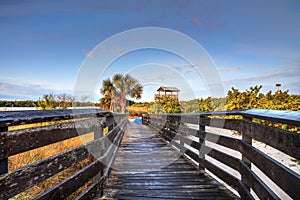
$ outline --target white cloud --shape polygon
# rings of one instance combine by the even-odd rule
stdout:
[[[50,89],[38,84],[23,84],[25,85],[20,84],[16,84],[6,83],[1,81],[0,84],[0,98],[5,99],[11,100],[20,99],[37,99],[41,97],[45,94],[54,93],[54,94],[67,93],[71,94],[73,92],[70,90],[58,90]]]
[[[262,85],[265,91],[270,90],[275,90],[275,84],[277,83],[281,83],[283,87],[281,88],[284,90],[290,90],[292,94],[293,93],[300,93],[300,69],[298,65],[296,65],[291,66],[283,66],[269,72],[259,74],[259,73],[251,75],[235,78],[228,79],[224,80],[224,84],[227,88],[228,89],[232,87],[236,87],[243,90],[255,85]]]

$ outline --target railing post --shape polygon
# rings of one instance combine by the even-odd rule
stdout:
[[[0,175],[7,173],[8,173],[8,158],[4,158],[0,160]],[[4,132],[8,131],[8,126],[4,126],[6,127],[0,127],[0,132]]]
[[[100,127],[96,127],[94,131],[94,140],[101,139],[99,138],[103,137],[103,126],[101,123]],[[103,147],[102,145],[98,147],[96,147],[94,154],[96,155],[94,155],[96,160],[100,158],[103,154]],[[100,180],[104,173],[103,174],[103,170],[100,170],[98,174],[94,176],[94,182],[98,182]],[[103,189],[101,189],[99,194],[97,194],[97,197],[102,197],[103,195]]]
[[[147,114],[142,114],[142,124],[147,125],[149,125],[149,115]]]
[[[175,135],[180,134],[178,130],[179,130],[179,126],[181,125],[181,116],[177,115],[179,116],[174,116],[172,122],[171,120],[171,125],[172,123],[175,127],[178,126],[178,128],[172,129],[170,129],[176,133],[177,134]],[[183,148],[180,149],[181,156],[182,155],[186,154],[185,153],[184,146],[185,143],[181,140],[179,139],[180,144]],[[176,139],[176,136],[175,137]]]
[[[242,133],[242,141],[251,145],[252,145],[252,137],[249,136],[244,133]],[[242,154],[242,160],[251,170],[251,161],[244,156],[244,154]],[[247,117],[243,116],[243,120],[245,121],[252,122],[252,118],[251,117]],[[242,173],[241,175],[241,179],[244,184],[244,177]],[[245,185],[249,192],[250,192],[250,187],[245,184]]]
[[[109,124],[108,127],[108,133],[110,131],[115,127],[115,123],[112,114],[110,117],[109,115],[106,119],[107,124]],[[113,121],[113,123],[110,122]]]
[[[101,124],[100,127],[95,128],[94,133],[94,140],[101,139],[99,138],[103,137],[103,127]],[[99,159],[103,154],[102,146],[96,148],[96,152],[94,152],[96,156],[94,157],[97,159]]]
[[[203,145],[200,145],[199,153],[199,170],[203,171],[205,170],[204,165],[203,167],[200,163],[202,162],[200,160],[203,159],[205,159],[205,154],[201,152],[201,146]],[[200,115],[199,118],[199,131],[205,131],[205,126],[203,125],[201,125],[201,119],[205,119],[205,116],[204,115]],[[199,135],[199,144],[204,144],[204,139],[203,141]]]

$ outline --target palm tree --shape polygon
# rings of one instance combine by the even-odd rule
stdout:
[[[110,110],[111,108],[111,97],[107,95],[106,95],[100,99],[100,108],[104,110]]]
[[[100,91],[101,94],[105,96],[104,97],[100,99],[100,104],[103,108],[104,109],[108,109],[109,111],[113,111],[114,108],[113,107],[112,99],[113,99],[115,89],[113,85],[113,84],[109,78],[105,80],[103,80],[102,85],[102,87]],[[105,105],[101,105],[104,103],[105,103]]]
[[[125,75],[121,74],[115,74],[112,79],[112,81],[109,79],[104,80],[102,84],[102,89],[99,91],[104,95],[111,97],[110,107],[110,111],[114,111],[119,104],[121,112],[125,113],[126,111],[126,97],[136,98],[137,99],[141,98],[141,93],[142,95],[143,88],[138,82],[138,81],[128,74]]]

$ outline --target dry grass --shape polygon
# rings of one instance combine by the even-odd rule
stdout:
[[[148,113],[148,108],[147,106],[141,107],[136,107],[130,106],[126,108],[128,109],[128,112],[130,117],[141,117],[143,113],[144,114]]]
[[[49,157],[72,148],[76,147],[85,143],[93,140],[94,136],[94,133],[87,133],[87,134],[69,139],[49,145],[45,146],[22,153],[12,156],[8,158],[9,171],[12,171]],[[78,171],[92,162],[92,158],[88,158],[70,167],[59,173],[17,195],[12,199],[31,199],[44,192],[59,183],[66,178]],[[43,126],[50,125],[57,123],[61,123],[62,121],[58,122],[50,122],[16,126],[8,128],[10,130],[14,130],[39,126]],[[79,190],[69,197],[68,199],[73,199],[83,191],[93,182],[89,182]],[[69,120],[64,120],[63,122],[71,121]]]

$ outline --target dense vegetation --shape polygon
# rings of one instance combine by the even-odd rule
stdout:
[[[27,100],[14,101],[4,100],[0,100],[0,107],[34,107],[37,101]]]
[[[250,89],[243,92],[241,92],[234,88],[228,91],[226,99],[226,105],[225,107],[227,110],[238,109],[259,108],[264,109],[283,110],[287,110],[300,111],[300,95],[290,95],[288,90],[286,91],[282,91],[280,90],[274,93],[270,90],[268,93],[264,94],[260,92],[262,86],[256,86],[254,87],[250,87]]]
[[[155,98],[155,102],[149,107],[148,112],[148,113],[152,114],[153,113],[161,114],[168,113],[180,113],[182,112],[180,103],[179,102],[177,98],[175,98],[167,96],[163,96],[161,97],[157,97]]]
[[[34,107],[38,109],[44,110],[55,109],[66,109],[64,108],[75,106],[73,107],[86,106],[97,106],[97,104],[90,102],[86,102],[76,101],[74,97],[70,95],[64,94],[55,95],[53,94],[44,94],[43,97],[35,101],[31,100],[12,101],[6,100],[0,100],[0,107]]]
[[[179,101],[175,99],[168,97],[157,99],[151,103],[140,103],[132,105],[128,110],[135,110],[135,114],[140,114],[138,111],[138,107],[144,114],[147,110],[148,113],[183,113],[204,112],[226,110],[243,109],[258,108],[262,109],[283,110],[287,110],[300,111],[300,95],[293,95],[289,94],[289,91],[283,91],[279,90],[274,93],[270,91],[265,94],[261,92],[262,86],[255,86],[243,91],[239,91],[238,89],[232,88],[228,91],[226,98],[212,98],[212,97],[196,99],[188,101]]]
[[[228,92],[226,98],[212,98],[212,97],[196,99],[188,101],[181,101],[168,97],[157,99],[154,102],[136,103],[127,99],[125,105],[130,105],[127,108],[130,116],[140,116],[144,113],[182,113],[203,112],[224,110],[243,109],[256,108],[278,110],[287,110],[300,111],[300,95],[293,94],[289,94],[289,91],[281,91],[281,90],[274,92],[270,91],[265,94],[261,92],[262,86],[254,86],[244,91],[240,91],[235,88],[231,88]],[[35,107],[39,109],[48,109],[65,108],[73,106],[98,106],[105,110],[121,111],[121,107],[118,103],[119,99],[116,98],[114,110],[111,102],[112,92],[118,91],[116,89],[110,88],[109,83],[114,84],[108,79],[103,82],[103,86],[101,92],[106,95],[101,99],[99,104],[77,101],[71,95],[63,94],[56,95],[52,94],[46,94],[40,99],[36,101],[29,100],[17,101],[0,100],[0,107]],[[139,98],[143,89],[136,86],[136,92],[132,92],[133,96]]]

